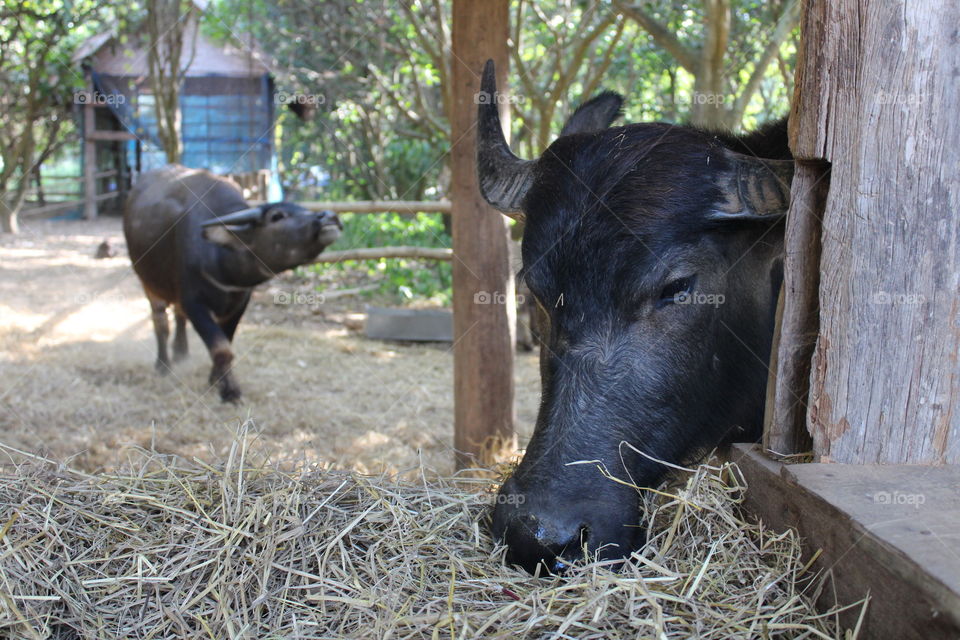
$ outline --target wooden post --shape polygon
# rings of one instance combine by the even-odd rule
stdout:
[[[513,277],[509,261],[509,234],[506,218],[484,202],[479,192],[476,173],[476,135],[477,96],[480,86],[480,73],[486,60],[494,58],[498,74],[498,86],[505,87],[508,63],[509,0],[453,0],[452,61],[453,102],[451,139],[453,250],[455,444],[458,468],[485,462],[480,453],[495,440],[508,442],[513,440],[514,390],[513,376],[516,308]]]
[[[91,220],[97,218],[96,183],[95,174],[97,170],[96,146],[97,142],[94,135],[96,128],[95,109],[93,102],[95,88],[91,82],[88,89],[87,101],[84,107],[84,160],[83,164],[84,174],[84,219]]]
[[[960,17],[957,0],[892,1],[880,3],[839,0],[828,3],[804,3],[804,46],[799,62],[796,102],[792,120],[794,152],[803,168],[805,161],[829,161],[831,168],[829,192],[813,214],[822,220],[819,296],[819,328],[811,369],[807,424],[820,460],[851,463],[960,463],[960,184],[960,125],[955,112],[960,99],[960,42],[954,33]],[[779,389],[778,404],[796,401],[790,389]]]

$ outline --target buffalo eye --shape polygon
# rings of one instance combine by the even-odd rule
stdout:
[[[283,212],[275,212],[271,215],[270,220],[270,222],[277,222],[281,220],[286,216]]]
[[[683,304],[689,301],[696,279],[695,275],[676,279],[668,283],[662,290],[660,294],[657,306],[661,307],[673,304]]]

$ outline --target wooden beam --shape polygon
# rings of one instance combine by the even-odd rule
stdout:
[[[476,134],[477,94],[480,88],[480,73],[487,58],[495,59],[499,87],[506,87],[508,60],[509,0],[454,0],[452,34],[452,126],[451,137],[453,260],[455,444],[458,468],[484,463],[483,454],[489,447],[512,443],[514,436],[514,388],[513,377],[516,307],[513,275],[509,264],[509,231],[506,218],[486,204],[479,193],[476,171]],[[508,105],[501,104],[505,116]]]
[[[450,213],[453,205],[448,201],[307,201],[296,203],[310,211],[332,211],[336,213],[376,213],[393,212],[409,214],[418,213]],[[247,202],[252,205],[264,204],[265,200],[252,199]]]
[[[371,260],[393,258],[402,258],[450,261],[453,257],[453,249],[409,246],[395,246],[391,247],[383,247],[365,248],[337,251],[326,251],[318,256],[312,263],[329,263],[350,260]]]
[[[768,527],[780,532],[793,527],[803,541],[805,560],[813,560],[812,571],[832,573],[832,581],[820,594],[819,605],[822,609],[855,603],[869,595],[870,599],[859,637],[883,640],[919,640],[960,637],[960,541],[955,534],[960,517],[960,466],[821,464],[787,465],[770,460],[754,445],[740,444],[732,446],[727,456],[741,469],[748,487],[743,506]],[[839,615],[842,626],[851,629],[857,625],[860,609],[851,609]]]
[[[85,197],[84,218],[88,220],[94,219],[98,216],[96,197],[96,184],[95,173],[97,169],[96,146],[96,141],[86,137],[87,133],[95,132],[95,112],[90,100],[87,100],[84,106],[84,160],[83,164],[84,174],[84,191]]]
[[[136,140],[137,136],[132,133],[126,131],[104,130],[94,130],[87,132],[84,136],[86,140],[99,141],[121,141]]]
[[[84,180],[84,176],[60,176],[52,175],[54,176],[43,175],[43,182],[54,181],[64,181],[81,182]],[[113,176],[117,174],[117,170],[105,170],[103,171],[95,172],[94,177],[99,179],[100,178]]]
[[[23,217],[40,217],[57,213],[81,206],[86,205],[87,199],[81,200],[74,200],[54,203],[50,203],[40,207],[26,208],[19,214]],[[93,201],[97,203],[117,197],[120,193],[116,191],[96,195]]]
[[[337,213],[378,213],[383,212],[416,213],[420,212],[429,213],[450,213],[452,204],[448,201],[371,201],[337,202],[309,201],[297,204],[313,211],[328,210]]]

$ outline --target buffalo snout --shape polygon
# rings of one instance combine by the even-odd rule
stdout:
[[[325,210],[318,213],[316,217],[316,221],[320,228],[333,226],[340,230],[343,230],[343,226],[342,222],[335,212]]]
[[[571,501],[546,498],[558,494],[550,491],[524,490],[514,478],[510,478],[501,486],[493,513],[492,528],[494,536],[508,546],[506,559],[509,564],[517,565],[534,574],[539,566],[541,573],[562,574],[573,561],[585,559],[616,560],[626,558],[645,541],[645,533],[640,524],[637,510],[625,508],[625,504],[637,505],[636,495],[630,500],[585,499],[581,497]]]
[[[318,241],[325,246],[331,244],[340,236],[343,229],[343,224],[337,214],[331,211],[320,211],[313,216],[313,227],[315,236]]]

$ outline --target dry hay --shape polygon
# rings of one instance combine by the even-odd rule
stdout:
[[[120,472],[93,476],[0,445],[11,462],[0,478],[0,637],[9,638],[526,638],[840,638],[834,613],[818,616],[809,603],[810,579],[805,577],[795,533],[776,534],[740,519],[737,507],[745,485],[734,465],[700,466],[667,490],[646,493],[646,505],[654,521],[651,544],[619,574],[597,563],[579,565],[563,578],[535,578],[502,564],[502,548],[495,548],[480,522],[493,496],[490,480],[459,479],[413,484],[326,470],[290,471],[254,459],[242,432],[221,467],[142,451]]]

